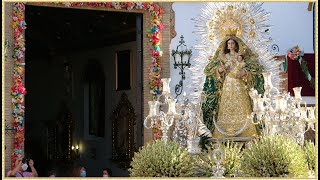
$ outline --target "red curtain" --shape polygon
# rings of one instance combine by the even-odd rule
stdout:
[[[315,91],[311,86],[310,82],[306,77],[304,73],[301,69],[299,61],[290,59],[291,58],[287,57],[288,63],[288,91],[293,97],[294,93],[292,89],[292,88],[301,86],[302,87],[301,94],[303,96],[315,96]],[[304,55],[303,59],[306,60],[310,75],[315,78],[315,55],[313,54],[304,54]]]

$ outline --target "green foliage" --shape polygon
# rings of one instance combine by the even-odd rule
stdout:
[[[151,144],[147,144],[147,145],[141,148],[139,152],[136,152],[131,163],[132,168],[129,169],[130,175],[132,177],[191,177],[193,174],[193,162],[192,158],[189,154],[186,149],[182,148],[180,145],[173,141],[166,142],[159,140]]]
[[[259,140],[255,141],[250,147],[244,150],[243,157],[241,163],[241,171],[244,176],[253,177],[307,177],[308,171],[307,163],[305,157],[303,149],[296,143],[282,136],[271,136],[267,137],[263,137]]]
[[[224,175],[226,177],[230,177],[234,175],[236,170],[240,170],[241,154],[241,145],[231,142],[227,142],[227,143],[224,147],[224,159],[222,163],[223,167],[225,168]],[[213,176],[212,175],[213,167],[216,165],[214,159],[213,161],[212,153],[213,149],[212,146],[207,148],[207,151],[204,151],[199,155],[195,158],[195,168],[196,176],[209,177]]]
[[[306,158],[308,165],[309,170],[310,170],[314,171],[315,169],[315,168],[316,150],[314,143],[311,141],[306,141],[305,143],[304,150]]]
[[[223,166],[225,167],[225,172],[224,176],[227,177],[229,177],[236,173],[234,172],[237,171],[240,169],[242,155],[241,148],[242,146],[239,144],[233,143],[229,143],[229,141],[226,145],[225,152],[225,158],[223,162]]]
[[[194,157],[195,163],[195,176],[202,177],[211,177],[212,175],[213,168],[215,165],[214,161],[212,157],[212,149],[209,147],[206,148],[207,151],[204,151],[200,154]]]
[[[307,61],[303,59],[302,60],[300,65],[301,69],[305,75],[306,79],[310,81],[310,86],[313,88],[311,89],[315,89],[315,78],[313,77],[312,76],[310,80],[308,78],[310,77],[308,77],[310,73],[309,74],[308,64],[307,66]]]

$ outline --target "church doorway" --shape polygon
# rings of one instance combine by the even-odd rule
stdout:
[[[137,149],[143,145],[142,69],[142,14],[121,12],[105,11],[26,5],[25,16],[28,27],[25,31],[26,43],[26,52],[25,85],[28,90],[28,94],[25,98],[26,109],[25,114],[25,156],[34,160],[39,176],[47,176],[48,171],[54,169],[62,176],[69,176],[72,165],[79,164],[86,167],[88,176],[95,177],[102,176],[102,168],[111,168],[113,176],[128,176],[128,171],[113,160],[112,150],[114,139],[113,134],[115,129],[112,116],[121,99],[123,92],[133,108],[136,119],[133,130],[134,146]]]

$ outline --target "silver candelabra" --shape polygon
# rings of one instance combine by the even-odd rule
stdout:
[[[258,94],[257,90],[253,89],[250,90],[249,94],[253,102],[253,111],[250,117],[253,123],[260,124],[263,128],[263,135],[273,135],[280,134],[293,139],[298,143],[302,145],[304,142],[304,133],[310,129],[315,130],[314,124],[316,120],[315,115],[315,107],[307,107],[306,102],[303,101],[301,97],[301,91],[302,87],[297,87],[293,88],[295,97],[291,97],[289,92],[280,93],[278,89],[272,85],[271,79],[272,73],[270,72],[263,73],[264,81],[264,87],[265,91],[263,95],[262,94]]]
[[[210,131],[206,127],[203,122],[201,107],[201,104],[193,102],[191,103],[184,93],[183,103],[178,103],[177,100],[172,98],[170,94],[170,90],[169,86],[170,82],[170,78],[162,78],[163,85],[163,89],[162,94],[156,101],[149,101],[149,114],[146,118],[144,122],[144,126],[148,129],[155,128],[159,125],[162,132],[162,139],[166,141],[171,140],[175,140],[181,145],[187,148],[189,153],[193,154],[197,154],[201,152],[199,145],[200,135],[211,136]],[[168,106],[167,113],[159,109],[161,105]],[[164,103],[159,102],[162,95],[164,98]]]

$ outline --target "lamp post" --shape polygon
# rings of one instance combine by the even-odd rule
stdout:
[[[172,50],[171,56],[172,54],[174,61],[174,67],[176,70],[178,66],[180,70],[179,74],[181,75],[181,79],[178,84],[176,84],[175,88],[176,98],[182,93],[183,89],[183,80],[185,80],[185,74],[184,70],[187,66],[189,69],[191,65],[190,60],[190,59],[192,55],[192,51],[191,49],[187,49],[187,47],[185,44],[184,38],[182,34],[181,36],[181,40],[178,42],[181,43],[177,46],[176,50]]]

